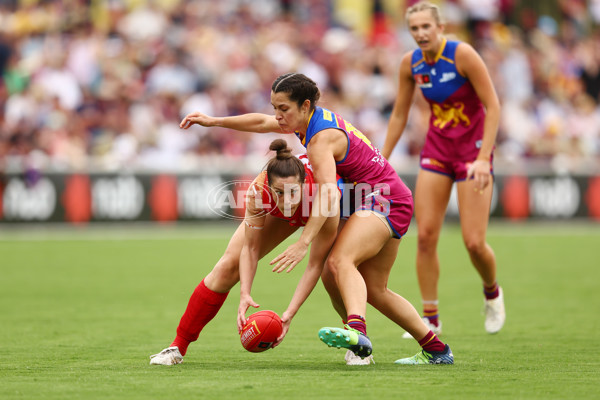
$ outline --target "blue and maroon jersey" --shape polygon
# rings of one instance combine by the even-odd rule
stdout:
[[[435,59],[431,64],[426,61],[420,49],[415,50],[412,55],[411,65],[413,78],[431,107],[431,118],[422,156],[441,161],[473,161],[478,155],[482,137],[485,117],[485,111],[481,102],[469,80],[458,72],[455,62],[456,49],[460,42],[456,41],[449,41],[444,38],[443,42]]]
[[[350,123],[346,121],[337,114],[317,106],[310,118],[305,137],[303,139],[297,131],[296,135],[301,139],[303,145],[307,147],[311,139],[319,132],[328,129],[336,129],[341,130],[345,133],[348,140],[348,146],[346,155],[343,160],[336,162],[336,172],[349,183],[357,184],[361,183],[370,185],[374,189],[383,184],[388,184],[391,193],[395,197],[411,196],[411,192],[400,179],[394,169],[373,145],[367,137]]]
[[[336,171],[346,182],[355,185],[348,195],[350,199],[354,198],[355,202],[349,205],[348,211],[342,204],[342,215],[345,217],[360,209],[368,209],[384,215],[388,221],[395,237],[400,238],[405,234],[409,226],[413,209],[412,194],[410,190],[402,181],[394,169],[373,145],[367,137],[350,123],[346,121],[336,114],[326,109],[316,107],[310,118],[306,133],[303,138],[299,132],[295,134],[300,138],[303,145],[307,147],[314,136],[323,130],[334,129],[343,131],[347,138],[347,151],[345,157],[340,161],[336,161]]]

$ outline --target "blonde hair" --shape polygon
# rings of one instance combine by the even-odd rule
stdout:
[[[417,12],[429,10],[434,18],[438,26],[443,24],[440,11],[438,6],[428,1],[423,0],[409,7],[406,12],[405,17],[408,26],[408,20],[410,15]]]

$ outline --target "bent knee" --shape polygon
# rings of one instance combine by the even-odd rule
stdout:
[[[325,266],[322,276],[327,275],[326,280],[328,276],[334,279],[335,279],[339,271],[339,261],[331,255],[326,259]]]
[[[239,280],[239,260],[227,254],[224,254],[210,273],[212,280],[217,287],[224,288],[232,288]]]
[[[326,286],[331,284],[335,284],[335,278],[332,271],[328,268],[328,264],[326,263],[321,274],[321,279],[324,285]]]
[[[465,238],[464,242],[467,250],[470,254],[474,255],[478,255],[483,254],[486,250],[486,241],[478,237],[473,237],[471,238]]]
[[[334,254],[330,254],[325,264],[325,269],[336,279],[341,270],[350,266],[353,266],[351,262],[340,255]]]
[[[375,286],[369,285],[367,288],[367,302],[376,308],[383,300],[387,292],[387,288],[383,286],[378,286],[380,285]]]
[[[226,251],[221,257],[217,263],[214,269],[218,269],[224,272],[230,273],[235,271],[239,271],[239,253]]]

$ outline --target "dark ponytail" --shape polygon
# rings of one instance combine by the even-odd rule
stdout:
[[[267,173],[268,181],[272,182],[274,177],[286,178],[292,176],[298,176],[301,183],[304,183],[305,177],[305,171],[303,163],[296,157],[292,155],[291,150],[288,146],[286,141],[282,139],[277,139],[270,143],[269,149],[276,152],[276,155],[268,161],[266,169]]]

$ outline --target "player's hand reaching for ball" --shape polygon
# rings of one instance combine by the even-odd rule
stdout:
[[[282,315],[281,319],[282,323],[282,332],[280,336],[279,336],[272,346],[272,348],[274,348],[280,344],[282,342],[288,331],[293,317],[292,313],[288,311],[285,311]]]
[[[240,297],[240,301],[238,309],[237,323],[238,327],[238,332],[241,332],[246,323],[246,319],[245,315],[247,311],[250,306],[257,308],[261,306],[255,302],[250,295],[243,295],[243,293]]]
[[[196,124],[206,127],[211,127],[217,125],[217,118],[211,117],[202,113],[198,112],[194,112],[189,114],[184,117],[180,124],[180,129],[187,129],[193,125]]]

